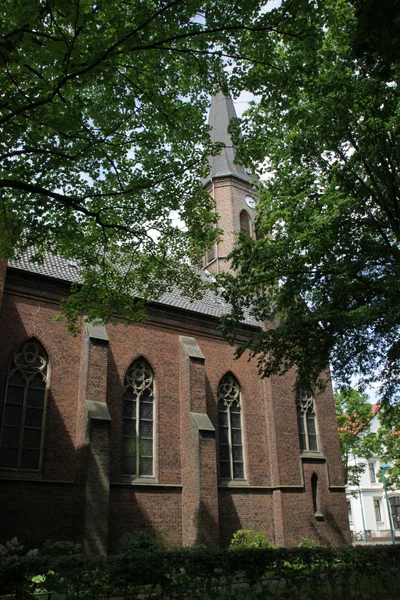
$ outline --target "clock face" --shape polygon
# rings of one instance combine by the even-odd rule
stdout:
[[[246,196],[245,199],[246,204],[252,209],[254,209],[256,205],[256,202],[254,198],[250,196]]]

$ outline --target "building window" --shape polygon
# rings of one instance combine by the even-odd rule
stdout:
[[[250,221],[249,217],[246,211],[242,210],[240,214],[240,232],[243,233],[251,234]]]
[[[370,482],[372,483],[376,483],[376,479],[375,464],[374,462],[369,462],[368,465],[370,478]]]
[[[400,527],[400,496],[390,497],[390,504],[393,523],[394,528],[399,531]]]
[[[380,499],[374,499],[374,506],[376,521],[382,521]]]
[[[2,424],[0,447],[0,468],[17,470],[40,471],[41,464],[46,403],[49,379],[48,357],[43,347],[34,337],[23,343],[16,351],[12,359],[8,373],[6,394]]]
[[[353,520],[352,511],[351,501],[349,499],[347,502],[347,511],[349,523],[352,524]]]
[[[300,441],[300,447],[302,452],[310,451],[311,452],[318,452],[318,445],[315,410],[313,397],[310,391],[299,390],[296,396],[296,400],[298,424]]]
[[[154,399],[154,380],[153,373],[147,362],[142,357],[132,363],[128,369],[125,377],[124,386],[123,411],[123,448],[122,471],[123,475],[148,476],[153,476],[153,421]]]
[[[206,264],[207,264],[213,261],[215,257],[215,252],[214,245],[213,247],[207,250],[206,257]]]
[[[241,419],[241,397],[239,384],[232,374],[227,374],[221,379],[218,389],[219,446],[220,472],[222,479],[244,479],[243,447],[242,442]]]

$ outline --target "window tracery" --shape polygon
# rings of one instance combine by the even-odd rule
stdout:
[[[233,375],[229,373],[222,378],[218,387],[217,399],[218,401],[219,437],[220,473],[222,479],[244,479],[244,468],[242,439],[241,416],[241,396],[239,384]]]
[[[316,417],[314,401],[311,391],[307,390],[298,390],[296,397],[297,414],[298,422],[301,452],[302,451],[318,452],[318,441],[316,423]]]
[[[123,446],[122,473],[126,475],[153,476],[153,444],[154,376],[149,364],[141,357],[132,363],[126,373],[124,384],[123,413]]]

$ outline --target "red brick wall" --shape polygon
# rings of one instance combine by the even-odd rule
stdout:
[[[180,413],[183,393],[189,393],[189,380],[180,384],[179,354],[181,350],[179,335],[194,336],[205,357],[204,370],[194,368],[191,374],[193,389],[204,389],[195,393],[191,406],[206,411],[216,429],[218,425],[216,395],[219,381],[227,371],[232,371],[241,386],[245,467],[248,489],[220,488],[217,496],[221,544],[226,545],[237,528],[261,529],[279,544],[295,544],[305,535],[338,544],[343,540],[342,531],[348,529],[344,492],[331,487],[343,485],[343,479],[332,396],[330,387],[316,402],[321,452],[328,461],[301,462],[292,375],[263,382],[258,379],[256,364],[245,356],[236,362],[233,349],[215,334],[216,322],[166,308],[154,314],[151,321],[142,324],[107,326],[109,340],[107,390],[107,402],[112,421],[110,425],[111,485],[109,513],[109,548],[114,551],[122,534],[134,528],[168,532],[172,543],[179,545],[183,541],[182,520],[182,465],[185,449],[193,446],[193,441],[183,442]],[[58,312],[57,303],[44,300],[50,295],[46,288],[17,289],[15,282],[4,293],[0,324],[0,399],[4,397],[6,377],[10,357],[20,343],[35,334],[48,352],[51,366],[51,390],[48,409],[42,474],[33,482],[6,482],[11,476],[1,473],[0,500],[3,509],[0,513],[0,534],[3,539],[26,533],[35,541],[49,537],[82,539],[84,526],[83,519],[84,486],[86,474],[87,416],[84,404],[87,372],[85,340],[80,335],[73,337],[66,332],[65,324],[53,321]],[[122,390],[125,373],[132,361],[142,355],[151,364],[155,379],[155,439],[154,484],[142,486],[121,475]],[[214,454],[212,437],[198,437],[199,458],[203,465],[201,487],[211,490],[217,481],[210,469]],[[313,511],[310,484],[313,469],[318,473],[323,521],[316,521]],[[216,503],[211,493],[199,509],[205,528],[212,529],[212,515],[216,514]],[[92,389],[106,384],[94,376]],[[329,490],[325,466],[329,471]],[[30,518],[36,511],[38,519]],[[63,515],[54,516],[56,509]]]
[[[109,552],[117,553],[120,540],[123,535],[138,530],[143,530],[153,534],[160,532],[170,544],[179,546],[182,542],[181,513],[181,487],[169,487],[122,485],[111,485],[110,502]]]
[[[4,289],[6,275],[7,269],[7,260],[0,260],[0,307],[1,309],[2,300]]]

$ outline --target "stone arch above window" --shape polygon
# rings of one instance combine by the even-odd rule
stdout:
[[[8,373],[0,442],[0,467],[4,469],[18,470],[39,471],[41,467],[47,397],[49,386],[49,363],[47,354],[42,345],[36,338],[30,338],[22,343],[15,352],[11,360]]]
[[[227,373],[220,381],[217,394],[218,406],[219,436],[219,446],[220,474],[222,479],[244,479],[244,469],[241,416],[241,393],[239,383],[232,373]]]
[[[246,210],[242,210],[240,214],[240,232],[242,233],[246,233],[250,235],[251,235],[251,228],[250,219],[248,214]]]
[[[132,362],[128,368],[125,376],[124,385],[123,410],[123,435],[122,474],[140,477],[153,476],[153,447],[154,415],[154,375],[149,363],[141,356]]]
[[[318,442],[316,418],[314,400],[311,391],[305,390],[298,390],[296,397],[297,416],[300,441],[300,447],[302,452],[318,452]]]

